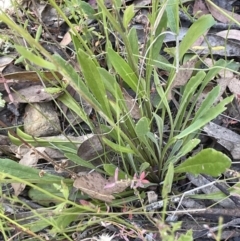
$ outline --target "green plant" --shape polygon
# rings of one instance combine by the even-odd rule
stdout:
[[[180,173],[191,172],[195,174],[204,173],[215,176],[225,171],[230,165],[230,159],[223,154],[211,149],[202,150],[195,157],[185,158],[200,142],[198,136],[202,127],[215,118],[225,110],[225,106],[233,100],[232,96],[225,98],[219,104],[214,105],[220,91],[220,87],[214,87],[197,111],[195,108],[198,97],[206,86],[218,73],[223,68],[228,68],[228,63],[223,60],[218,60],[212,68],[194,71],[185,86],[181,87],[178,99],[179,106],[175,115],[172,111],[169,96],[173,90],[172,86],[176,80],[177,73],[182,70],[179,66],[184,60],[184,56],[196,40],[206,32],[215,22],[210,15],[203,16],[192,24],[182,42],[175,48],[170,50],[174,59],[172,64],[159,54],[163,46],[164,32],[168,26],[174,34],[178,35],[178,1],[166,1],[160,5],[157,1],[153,1],[151,14],[149,16],[149,37],[142,54],[136,46],[137,38],[136,29],[127,27],[135,13],[132,5],[126,8],[122,20],[120,14],[119,1],[113,1],[114,8],[112,12],[106,8],[102,0],[97,0],[99,12],[95,14],[89,6],[77,13],[85,16],[89,13],[94,16],[104,28],[103,33],[106,39],[104,56],[106,60],[107,69],[100,66],[98,58],[91,49],[88,39],[81,36],[56,3],[50,0],[60,16],[68,23],[72,31],[71,35],[75,50],[77,62],[81,69],[81,73],[77,72],[70,63],[58,55],[51,55],[25,30],[12,21],[7,15],[1,14],[0,19],[17,32],[27,41],[31,49],[16,45],[18,53],[32,63],[50,71],[59,72],[65,79],[64,83],[58,82],[64,94],[59,100],[81,117],[103,144],[118,154],[121,159],[122,179],[138,181],[133,186],[135,190],[139,187],[144,187],[142,180],[145,180],[142,174],[148,174],[146,179],[153,184],[164,182],[161,193],[166,209],[168,194],[170,193],[173,181]],[[96,112],[97,120],[97,126],[65,89],[70,84],[76,91]],[[35,178],[27,180],[22,176],[17,176],[16,172],[7,171],[2,178],[9,177],[8,182],[25,180],[26,184],[36,187],[40,192],[44,192],[41,186],[33,184],[38,182],[35,172]],[[61,191],[60,205],[73,205],[72,209],[63,209],[67,212],[79,212],[80,205],[67,200],[70,193]],[[69,145],[71,152],[64,149],[65,155],[78,164],[89,167],[90,164],[85,162],[78,157],[73,146]],[[116,165],[112,163],[105,163],[103,172],[111,176],[116,176]],[[109,38],[110,31],[118,35],[123,43],[121,47],[117,39],[115,48]],[[160,79],[156,68],[160,66],[168,72],[168,78],[164,81]],[[57,180],[53,181],[60,186],[62,191],[64,184],[73,185],[69,179]],[[27,142],[32,143],[36,140],[28,136],[19,130],[18,134]],[[158,102],[152,102],[151,88],[154,82]],[[127,98],[124,89],[131,89],[135,96],[130,102]],[[123,205],[124,201],[120,198],[127,196],[119,194],[119,199],[115,200],[112,205]],[[69,221],[64,223],[65,227],[76,218],[76,214],[71,213]],[[95,212],[96,208],[82,207],[81,211]],[[54,223],[52,233],[59,233],[58,224]],[[67,143],[54,142],[54,146],[60,147]],[[138,193],[132,200],[141,199],[142,194]],[[169,132],[164,131],[164,127],[165,123],[169,124]],[[45,141],[38,138],[38,143],[49,145]],[[216,161],[219,165],[213,165],[210,160]],[[11,139],[17,143],[18,139],[12,136]],[[128,197],[134,196],[132,190]],[[76,16],[74,10],[71,17]],[[47,183],[47,178],[42,180]],[[51,196],[49,191],[46,195]],[[60,223],[61,214],[58,219]],[[103,210],[103,205],[99,204]],[[117,221],[121,222],[116,216]],[[55,222],[51,221],[51,225]]]

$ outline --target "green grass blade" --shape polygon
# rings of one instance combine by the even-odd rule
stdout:
[[[84,51],[80,49],[78,52],[78,57],[84,77],[85,81],[86,84],[88,88],[92,93],[97,101],[100,103],[101,107],[101,111],[102,111],[110,118],[112,117],[111,113],[105,87],[100,75],[97,67],[91,58]]]
[[[211,109],[207,114],[202,117],[198,119],[194,122],[187,128],[180,133],[180,134],[175,137],[178,139],[180,139],[196,131],[200,130],[201,126],[202,127],[215,118],[225,110],[226,110],[225,104],[226,105],[230,103],[231,103],[234,97],[235,96],[230,96],[221,101],[219,104],[212,108]]]
[[[45,60],[41,57],[34,54],[30,51],[26,49],[26,47],[19,46],[15,45],[16,50],[25,58],[32,62],[33,63],[41,67],[51,70],[56,71],[57,69],[56,65],[46,60]]]
[[[143,91],[141,84],[139,86],[138,84],[138,78],[137,76],[128,64],[128,63],[123,60],[120,56],[120,55],[110,48],[108,48],[108,55],[111,62],[116,71],[121,77],[126,84],[136,93],[142,94],[143,95],[142,91]],[[139,87],[139,90],[138,88]]]
[[[209,110],[214,103],[214,102],[219,95],[220,91],[220,86],[217,86],[213,88],[209,93],[206,98],[202,103],[200,107],[197,111],[195,116],[193,120],[193,122],[198,119],[200,118],[209,111]]]
[[[120,144],[116,144],[106,138],[102,138],[105,143],[114,150],[118,152],[119,153],[133,153],[135,152],[131,149],[127,147],[121,146]]]

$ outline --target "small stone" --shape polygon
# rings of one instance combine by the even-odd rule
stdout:
[[[25,109],[24,125],[24,129],[26,133],[35,137],[46,136],[57,135],[61,133],[61,131],[60,122],[57,114],[53,107],[53,106],[51,102],[45,102],[43,103],[32,103],[27,105]]]

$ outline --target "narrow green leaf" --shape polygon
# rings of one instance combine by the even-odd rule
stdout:
[[[170,162],[168,168],[168,170],[165,177],[163,186],[162,191],[162,197],[163,199],[167,198],[168,193],[170,193],[172,188],[173,179],[174,175],[174,167],[172,162]]]
[[[108,48],[108,57],[116,71],[121,77],[126,84],[136,93],[142,93],[143,90],[140,83],[140,85],[138,85],[138,78],[134,72],[131,68],[120,56],[120,55],[110,48]],[[138,88],[139,86],[139,90]]]
[[[186,111],[187,107],[188,107],[191,100],[192,96],[196,91],[196,90],[203,80],[206,74],[202,71],[199,71],[195,76],[191,77],[187,84],[184,88],[184,92],[180,103],[177,115],[175,118],[174,125],[176,129],[180,129],[182,127],[182,123],[185,121],[184,118]]]
[[[211,15],[203,15],[195,22],[194,22],[188,30],[181,43],[179,49],[179,56],[180,60],[181,60],[183,56],[187,51],[187,50],[191,48],[194,42],[200,37],[211,27],[216,23]]]
[[[57,70],[57,66],[50,62],[46,60],[45,60],[41,57],[34,54],[30,51],[28,50],[24,47],[15,45],[16,50],[23,56],[30,61],[38,66],[51,70],[55,71]]]
[[[166,9],[168,20],[168,25],[172,32],[176,33],[177,35],[179,32],[179,1],[177,0],[168,0],[166,7]]]
[[[132,4],[126,8],[124,12],[123,19],[123,25],[126,30],[127,28],[129,23],[134,16],[135,15],[134,10],[134,5]]]
[[[197,154],[194,156],[189,158],[177,167],[175,168],[174,172],[177,173],[181,173],[188,172],[194,174],[205,174],[213,176],[217,176],[224,172],[228,168],[231,166],[231,161],[229,157],[222,153],[210,148],[201,151]]]
[[[157,128],[159,136],[163,136],[164,125],[163,121],[161,117],[155,113],[153,113],[154,119],[155,117],[156,123],[158,128]]]
[[[202,127],[215,118],[225,110],[226,110],[226,105],[232,102],[234,96],[230,96],[221,101],[219,104],[214,107],[212,107],[208,113],[207,113],[202,117],[198,119],[194,122],[188,127],[184,130],[178,135],[175,137],[178,139],[180,139],[196,131],[200,130],[201,126]]]
[[[37,30],[35,40],[38,42],[42,34],[42,25],[39,25],[38,29]]]
[[[22,165],[14,161],[9,159],[5,159],[1,158],[0,161],[0,174],[8,174],[15,177],[24,179],[25,180],[30,182],[41,183],[54,183],[52,182],[60,183],[60,180],[63,178],[61,177],[52,175],[45,173],[40,179],[39,174],[39,170],[37,169]]]
[[[157,58],[152,60],[152,64],[160,69],[161,69],[165,70],[169,72],[173,69],[174,69],[174,66],[171,64],[169,62],[164,56],[160,55],[159,55],[156,57]]]
[[[106,69],[102,68],[98,68],[98,70],[101,76],[101,80],[102,79],[106,89],[107,90],[113,95],[115,96],[116,92],[119,93],[121,93],[122,92],[118,83],[117,82],[117,81],[114,75],[110,74]]]
[[[105,173],[102,170],[98,168],[89,161],[86,161],[81,158],[76,154],[70,153],[65,153],[66,158],[67,158],[78,165],[80,165],[80,166],[88,168],[92,170],[97,170],[98,172]]]
[[[186,155],[187,154],[195,148],[200,142],[200,140],[198,139],[193,139],[189,141],[188,141],[181,149],[177,155],[178,159],[179,158]]]
[[[30,197],[32,201],[44,206],[48,206],[52,203],[59,204],[61,203],[61,201],[57,199],[55,199],[37,189],[31,187],[28,193],[29,199]],[[64,198],[63,194],[55,187],[58,186],[60,187],[60,184],[52,183],[48,183],[46,184],[34,184],[38,187],[45,190],[55,196],[62,198]]]
[[[78,104],[74,98],[73,99],[67,91],[65,94],[59,97],[58,96],[58,100],[62,102],[65,105],[71,110],[77,114],[82,120],[90,126],[91,126],[91,124],[87,115],[84,111],[84,109]]]
[[[127,38],[128,36],[129,43],[132,51],[133,57],[135,61],[136,65],[138,63],[139,55],[139,48],[137,44],[136,43],[138,42],[138,38],[136,28],[132,27],[129,32]]]
[[[99,74],[97,66],[95,64],[88,54],[86,54],[83,50],[79,49],[78,54],[78,58],[81,65],[81,69],[83,73],[85,82],[88,87],[88,88],[93,94],[96,100],[100,103],[101,107],[101,111],[102,111],[110,118],[111,118],[111,114],[109,104],[106,93],[106,90],[100,74]]]
[[[70,82],[71,86],[75,87],[74,88],[81,96],[85,100],[96,109],[99,110],[101,110],[101,106],[96,100],[91,93],[86,85],[75,70],[71,65],[60,56],[58,55],[53,55],[54,60],[57,62],[60,68],[59,71],[66,79],[66,80]]]
[[[176,156],[175,155],[179,150],[182,146],[183,142],[183,140],[177,140],[175,144],[173,146],[171,151],[169,155],[169,158],[174,157],[172,156]]]
[[[102,138],[105,143],[114,150],[121,153],[133,153],[135,152],[131,149],[127,147],[121,146],[120,144],[116,144],[112,142],[106,138],[102,137],[104,138]]]
[[[205,99],[202,103],[200,107],[197,111],[194,117],[193,122],[199,118],[200,118],[209,111],[209,110],[213,105],[215,101],[218,97],[220,92],[220,88],[221,89],[219,85],[215,87],[209,92],[209,93]]]

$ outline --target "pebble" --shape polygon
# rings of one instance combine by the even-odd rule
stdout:
[[[61,133],[61,128],[59,119],[57,113],[54,108],[51,102],[46,102],[42,103],[32,103],[27,105],[25,109],[24,126],[24,132],[32,136],[37,137],[48,136],[57,135]]]

